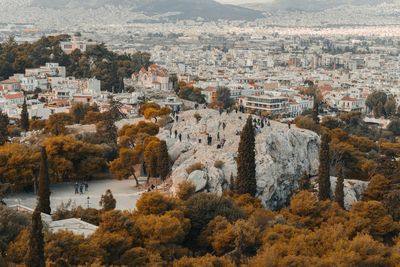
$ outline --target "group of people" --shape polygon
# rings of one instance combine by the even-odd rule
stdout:
[[[75,185],[75,194],[84,194],[84,192],[88,191],[88,189],[89,185],[85,182],[80,183],[76,182]]]

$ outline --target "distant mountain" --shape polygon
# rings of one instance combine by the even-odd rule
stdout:
[[[137,12],[142,12],[149,15],[161,15],[169,13],[177,13],[169,18],[180,19],[195,19],[200,17],[206,20],[216,20],[220,19],[229,20],[252,20],[263,17],[262,12],[244,7],[222,4],[212,0],[83,0],[33,0],[31,6],[36,6],[46,8],[60,9],[77,8],[99,8],[106,5],[113,6],[118,6],[131,9]]]
[[[254,3],[242,5],[245,7],[261,11],[285,10],[290,11],[321,11],[342,6],[347,5],[353,6],[372,5],[376,5],[384,3],[392,3],[397,0],[276,0],[269,3]]]

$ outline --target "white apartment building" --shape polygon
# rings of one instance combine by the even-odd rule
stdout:
[[[365,103],[366,99],[364,98],[355,98],[348,96],[346,96],[339,100],[339,103],[337,107],[339,111],[348,112],[356,111],[363,112],[366,110],[366,106]]]
[[[65,54],[70,54],[75,50],[79,50],[82,52],[86,52],[89,45],[90,46],[94,46],[98,43],[94,42],[92,42],[86,41],[81,39],[81,35],[79,33],[75,33],[72,37],[70,41],[62,42],[60,42],[61,49],[62,49]]]
[[[26,69],[25,72],[25,76],[28,77],[32,76],[39,77],[61,77],[65,78],[66,76],[66,68],[63,66],[59,66],[59,64],[57,63],[46,63],[45,66],[41,66],[38,68]]]
[[[252,96],[241,98],[239,101],[240,104],[243,105],[246,110],[253,111],[265,111],[275,115],[282,114],[286,114],[290,112],[289,103],[289,98],[287,97],[267,95],[261,95],[259,96]]]

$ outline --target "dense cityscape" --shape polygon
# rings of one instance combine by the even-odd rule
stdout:
[[[400,266],[400,25],[398,21],[400,2],[367,0],[357,1],[271,0],[248,3],[239,1],[145,0],[80,1],[72,0],[1,0],[3,15],[0,19],[0,266],[172,266],[176,267],[261,266]]]

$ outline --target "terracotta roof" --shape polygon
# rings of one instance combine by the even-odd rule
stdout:
[[[78,95],[73,97],[74,98],[90,98],[91,100],[92,96],[84,96]]]
[[[343,97],[341,100],[344,101],[358,101],[356,100],[358,99],[354,98],[348,96]]]
[[[24,97],[23,93],[17,93],[13,94],[8,94],[4,95],[4,98],[9,100],[22,98]]]
[[[9,84],[20,83],[16,80],[14,79],[6,79],[8,80],[4,80],[0,82],[2,84]]]

